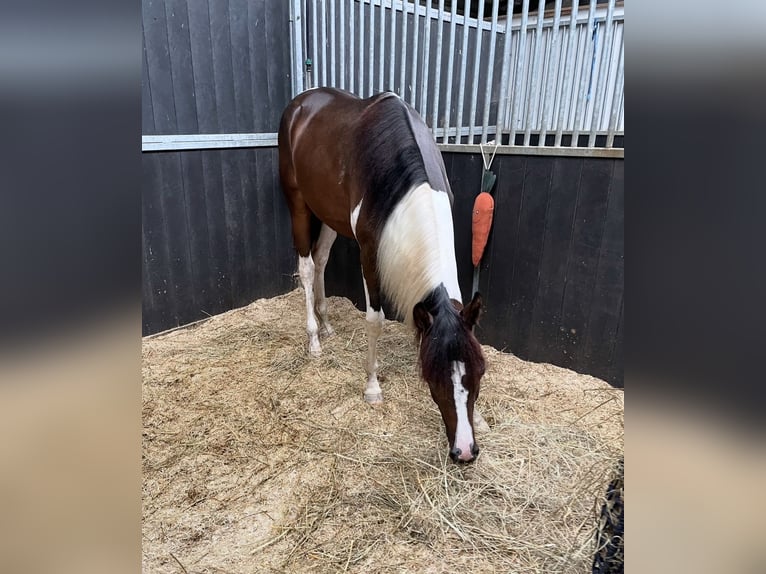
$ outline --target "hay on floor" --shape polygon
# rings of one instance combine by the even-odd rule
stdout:
[[[413,336],[404,325],[388,321],[379,342],[379,359],[385,403],[371,408],[362,399],[366,342],[363,314],[344,298],[329,298],[330,317],[337,336],[323,340],[323,355],[311,360],[306,353],[305,313],[303,291],[297,290],[143,341],[143,566],[145,572],[526,572],[586,572],[593,563],[596,527],[606,484],[623,451],[623,393],[600,380],[546,364],[533,364],[484,346],[488,368],[477,405],[491,429],[477,434],[482,451],[476,463],[460,467],[448,461],[446,440],[440,415],[417,371]]]

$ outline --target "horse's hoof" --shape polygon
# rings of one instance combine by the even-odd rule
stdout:
[[[364,401],[371,405],[379,405],[383,403],[382,393],[368,393],[364,392]]]
[[[484,418],[479,412],[478,410],[474,410],[474,429],[478,432],[486,432],[490,431],[490,427]]]
[[[335,335],[335,331],[331,326],[327,325],[324,325],[322,329],[322,335],[326,338],[330,338],[334,336]]]
[[[309,348],[309,355],[313,358],[319,358],[321,355],[321,347],[316,346],[318,347],[313,348]]]

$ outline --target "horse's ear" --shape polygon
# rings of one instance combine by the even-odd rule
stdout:
[[[432,317],[422,302],[418,302],[413,309],[413,318],[415,326],[420,334],[424,333],[432,325]]]
[[[478,290],[474,295],[472,301],[465,307],[461,310],[460,314],[469,327],[472,328],[477,324],[483,305],[483,300]]]

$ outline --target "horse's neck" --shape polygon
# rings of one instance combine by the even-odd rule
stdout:
[[[392,212],[382,229],[378,251],[378,264],[383,290],[394,305],[398,314],[411,324],[413,307],[441,284],[445,287],[450,298],[462,301],[457,278],[451,205],[446,192],[434,190],[427,184],[422,184],[406,194]]]

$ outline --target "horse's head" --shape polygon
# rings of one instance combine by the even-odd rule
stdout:
[[[458,462],[469,462],[474,460],[479,451],[474,435],[473,423],[474,405],[480,390],[480,382],[485,370],[485,363],[481,348],[473,333],[482,305],[482,298],[477,292],[468,306],[461,309],[459,303],[431,304],[427,301],[419,303],[413,308],[413,320],[420,338],[419,354],[422,378],[428,383],[432,397],[440,410],[445,426],[452,460]]]

